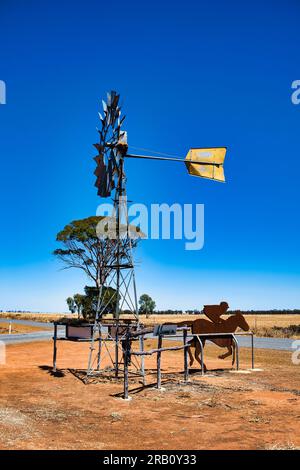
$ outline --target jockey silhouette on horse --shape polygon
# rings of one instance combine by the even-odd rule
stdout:
[[[202,319],[198,319],[191,321],[181,322],[176,325],[182,325],[191,326],[192,334],[199,335],[204,349],[206,340],[205,336],[201,337],[201,334],[218,333],[234,333],[238,327],[239,327],[245,331],[249,331],[249,326],[242,314],[239,312],[230,316],[226,319],[221,318],[228,310],[229,306],[228,303],[223,301],[218,305],[205,305],[203,311],[204,315],[210,320]],[[232,355],[232,366],[235,361],[235,344],[232,338],[224,338],[212,337],[208,339],[221,348],[227,348],[227,352],[217,357],[224,359]],[[190,359],[190,365],[191,367],[195,359],[201,365],[200,355],[201,349],[198,338],[193,338],[189,343],[188,351]],[[194,356],[193,355],[191,349],[195,347]],[[204,368],[206,371],[206,367],[204,363]]]

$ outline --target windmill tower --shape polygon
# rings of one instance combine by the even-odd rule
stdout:
[[[109,238],[112,249],[109,262],[104,268],[106,273],[105,285],[101,284],[99,294],[88,365],[87,376],[91,376],[96,372],[101,372],[101,361],[104,353],[110,357],[113,370],[118,377],[120,363],[119,359],[122,355],[122,340],[128,325],[139,326],[139,318],[134,265],[132,250],[137,240],[140,236],[133,226],[132,228],[128,221],[126,185],[126,177],[124,169],[124,159],[128,149],[126,132],[122,130],[122,125],[126,116],[121,117],[121,109],[119,105],[119,95],[113,91],[107,94],[107,101],[103,103],[103,114],[99,114],[101,125],[99,132],[99,143],[94,144],[99,153],[94,159],[97,165],[95,171],[97,192],[100,197],[105,198],[112,197],[113,203],[113,211],[111,215],[99,223],[97,230],[98,238]],[[115,309],[111,313],[113,318],[108,324],[104,321],[103,317],[107,310],[108,303],[113,304]],[[107,299],[104,291],[109,288],[112,295]],[[98,353],[94,355],[96,340],[99,344]],[[109,345],[113,344],[114,352],[109,352]],[[141,365],[135,368],[143,370],[143,360]]]
[[[114,319],[118,321],[123,310],[136,321],[138,321],[138,311],[134,268],[132,252],[133,238],[133,229],[128,222],[126,186],[126,176],[124,170],[124,158],[128,149],[126,132],[121,129],[125,116],[121,118],[121,109],[119,105],[119,95],[113,91],[107,95],[107,102],[103,102],[103,115],[98,113],[103,127],[99,131],[99,143],[94,144],[99,154],[94,158],[97,165],[95,172],[97,178],[95,185],[98,190],[98,196],[106,198],[112,195],[114,204],[112,215],[100,224],[97,231],[99,237],[109,237],[115,241],[111,257],[111,263],[107,265],[108,275],[105,283],[114,289],[115,304]],[[101,319],[106,308],[105,300],[100,287],[99,301],[96,314],[96,321]]]

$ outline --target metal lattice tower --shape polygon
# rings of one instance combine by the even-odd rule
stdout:
[[[100,288],[93,335],[91,343],[87,376],[93,375],[95,369],[95,362],[97,362],[96,370],[100,372],[101,350],[100,344],[105,347],[111,359],[116,375],[118,375],[120,354],[124,322],[135,324],[138,328],[139,320],[138,307],[133,255],[132,250],[138,236],[135,228],[130,226],[128,219],[126,187],[126,176],[124,170],[124,158],[128,149],[126,132],[121,130],[125,117],[121,118],[121,110],[119,104],[119,95],[114,92],[107,94],[107,102],[103,102],[103,115],[98,113],[103,127],[99,131],[99,143],[94,145],[99,152],[95,159],[97,166],[95,172],[97,179],[95,184],[99,197],[109,197],[113,192],[113,212],[111,216],[106,218],[97,231],[99,237],[108,237],[114,240],[110,264],[103,266],[108,274],[104,284]],[[113,321],[105,330],[102,316],[106,313],[107,305],[113,298],[115,309],[112,313]],[[108,350],[107,341],[114,342],[114,360]],[[104,292],[109,287],[113,293],[112,298],[107,299]],[[96,340],[100,342],[96,359],[93,355]],[[120,321],[121,314],[127,317],[125,321]]]

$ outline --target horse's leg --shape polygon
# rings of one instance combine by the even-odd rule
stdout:
[[[217,356],[221,359],[224,359],[232,355],[233,351],[232,350],[232,346],[230,345],[231,346],[227,346],[227,350],[229,350],[224,354]]]
[[[190,361],[189,366],[191,367],[193,365],[194,359],[191,349],[191,346],[188,347],[188,352]]]
[[[201,348],[198,340],[196,340],[195,351],[195,358],[202,368],[202,366],[200,357],[201,349]],[[205,373],[207,370],[206,366],[203,361],[203,365],[204,371]],[[205,339],[202,344],[203,344],[203,348],[204,350],[205,343]]]

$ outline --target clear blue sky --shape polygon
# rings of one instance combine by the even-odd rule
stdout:
[[[184,156],[190,146],[228,146],[226,165],[227,184],[221,184],[190,177],[180,165],[127,161],[128,195],[134,202],[205,203],[205,247],[200,252],[186,251],[182,241],[144,241],[137,252],[139,266],[137,270],[138,292],[151,294],[160,308],[200,308],[204,304],[227,300],[233,308],[300,308],[299,201],[300,106],[291,104],[291,82],[300,78],[299,53],[299,29],[300,5],[298,1],[198,1],[105,2],[97,0],[73,1],[2,0],[0,6],[0,79],[7,83],[7,104],[0,107],[1,202],[0,257],[0,309],[16,308],[47,311],[66,310],[65,297],[82,289],[87,281],[75,272],[61,270],[50,253],[56,248],[55,235],[69,221],[95,214],[99,202],[94,186],[94,152],[92,145],[97,139],[96,126],[100,100],[108,89],[117,89],[123,97],[129,144]]]

